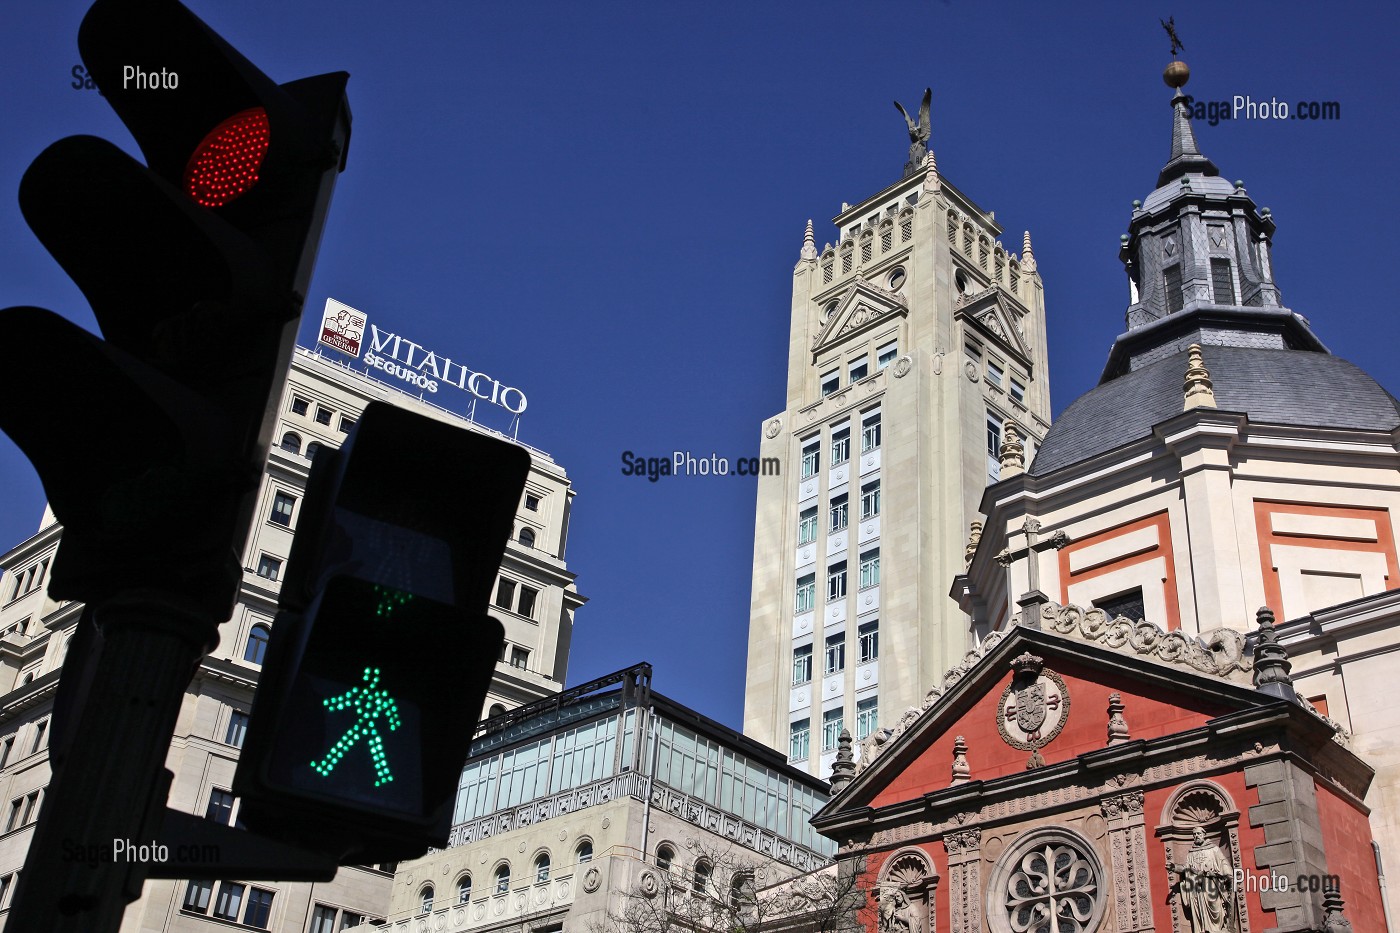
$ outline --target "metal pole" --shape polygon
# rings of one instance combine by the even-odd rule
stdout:
[[[113,861],[114,840],[124,840],[134,847],[154,842],[170,785],[164,767],[182,701],[200,658],[217,640],[217,624],[167,594],[140,590],[99,607],[95,617],[101,636],[93,647],[97,654],[87,695],[62,727],[68,750],[53,772],[6,926],[9,930],[72,933],[117,933],[127,904],[140,896],[149,865],[138,861]]]

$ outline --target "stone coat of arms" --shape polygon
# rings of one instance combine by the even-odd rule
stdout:
[[[1001,698],[998,719],[998,729],[1003,740],[1012,747],[1033,752],[1046,745],[1060,733],[1068,717],[1070,697],[1063,679],[1056,673],[1043,667],[1043,659],[1026,652],[1010,662],[1014,673]]]

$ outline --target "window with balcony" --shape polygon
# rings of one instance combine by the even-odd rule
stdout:
[[[793,677],[792,682],[794,686],[805,684],[810,682],[812,678],[812,666],[813,648],[811,644],[807,644],[794,649],[793,656]]]
[[[815,574],[807,574],[798,579],[796,587],[795,612],[799,614],[812,611],[814,607],[815,595]]]
[[[810,719],[806,718],[790,724],[790,750],[789,759],[794,761],[807,759],[810,752]]]
[[[850,429],[842,429],[833,433],[831,449],[831,464],[833,468],[849,460],[850,450]]]
[[[864,664],[878,659],[879,650],[878,637],[878,621],[870,621],[861,624],[858,629],[858,642],[859,662]]]
[[[844,670],[845,660],[845,635],[838,633],[827,637],[825,641],[825,661],[824,672],[826,676],[838,673]]]
[[[880,585],[880,562],[878,548],[862,554],[860,560],[860,588],[864,589]]]
[[[847,571],[846,564],[844,561],[831,566],[828,570],[828,585],[827,602],[842,600],[846,595],[847,589]]]
[[[823,718],[823,751],[828,752],[836,750],[839,744],[839,737],[844,727],[843,712],[841,708],[824,711]]]
[[[875,732],[878,728],[878,698],[872,697],[857,701],[856,707],[857,719],[856,740],[863,740]]]
[[[802,511],[799,516],[798,543],[799,547],[815,542],[817,538],[817,510],[815,506]]]
[[[862,452],[869,452],[881,446],[881,423],[879,411],[864,417],[862,424]]]
[[[835,533],[845,530],[848,526],[849,513],[848,508],[848,498],[846,494],[842,494],[832,499],[829,511],[829,533]]]

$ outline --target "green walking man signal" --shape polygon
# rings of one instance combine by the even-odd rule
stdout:
[[[323,705],[334,712],[353,707],[359,718],[340,738],[320,762],[312,761],[310,766],[324,777],[328,777],[345,754],[362,739],[366,740],[376,774],[375,787],[394,780],[383,747],[383,741],[375,724],[381,716],[385,718],[391,731],[399,729],[400,723],[396,703],[388,691],[378,688],[381,673],[379,669],[366,667],[363,672],[366,686],[354,688],[338,696],[325,699]]]

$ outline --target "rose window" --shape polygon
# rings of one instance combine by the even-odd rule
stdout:
[[[1069,830],[1028,833],[1010,847],[994,870],[988,904],[993,928],[1008,933],[1092,933],[1097,930],[1104,911],[1101,862],[1088,843]]]

